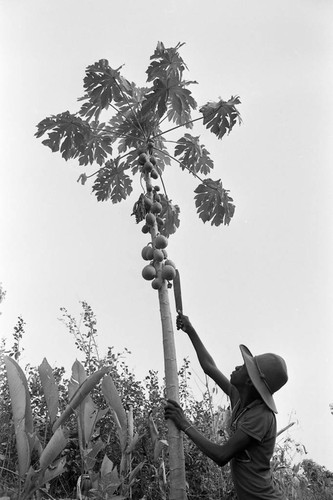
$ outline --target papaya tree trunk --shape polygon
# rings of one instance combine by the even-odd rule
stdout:
[[[179,390],[178,375],[172,319],[169,300],[167,283],[164,279],[162,285],[158,291],[162,327],[164,360],[166,391],[166,397],[179,402]],[[168,431],[169,469],[169,500],[187,500],[186,492],[185,463],[182,434],[171,420],[167,420]],[[150,175],[146,174],[145,179],[147,193],[146,196],[152,199],[152,185]],[[150,229],[150,233],[153,247],[155,246],[155,239],[158,234],[158,230],[156,222]],[[156,269],[157,276],[161,277],[162,266],[160,262],[155,262],[154,265]]]
[[[159,291],[159,299],[161,320],[162,324],[163,344],[165,370],[166,392],[166,397],[179,402],[179,390],[178,375],[174,337],[172,320],[167,285],[165,281]],[[170,470],[169,477],[170,490],[169,497],[170,500],[186,500],[185,457],[184,459],[183,439],[182,432],[177,429],[175,425],[171,420],[167,420],[168,430],[169,456],[169,466]]]

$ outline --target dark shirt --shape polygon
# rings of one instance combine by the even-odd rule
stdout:
[[[274,449],[276,437],[276,420],[275,415],[265,404],[262,400],[258,399],[240,411],[240,402],[238,400],[233,409],[231,427],[232,430],[240,429],[248,435],[254,438],[249,448],[242,452],[231,460],[231,467],[232,475],[237,495],[239,500],[286,500],[286,498],[275,484],[273,478],[270,466],[270,462]]]

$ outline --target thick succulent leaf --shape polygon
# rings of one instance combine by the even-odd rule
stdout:
[[[159,438],[159,434],[155,423],[151,413],[150,413],[148,417],[148,424],[150,435],[151,440],[153,445],[155,445],[156,442]]]
[[[59,475],[65,472],[66,459],[67,458],[63,457],[58,460],[52,464],[52,467],[45,470],[42,469],[36,470],[31,467],[28,472],[25,479],[22,500],[28,500],[32,498],[32,494],[38,489]]]
[[[107,367],[103,367],[103,368],[93,373],[81,384],[79,386],[77,390],[72,397],[69,402],[65,410],[56,421],[53,426],[53,432],[67,420],[72,413],[83,401],[89,394],[91,390],[95,387],[108,371],[110,369]]]
[[[83,448],[86,448],[92,436],[97,418],[98,413],[98,409],[94,402],[89,394],[82,402],[79,406],[77,411],[81,430],[81,439]]]
[[[175,233],[180,224],[179,213],[180,215],[180,209],[178,205],[174,205],[171,200],[168,199],[165,195],[161,194],[160,197],[162,207],[162,211],[160,212],[159,216],[163,221],[163,226],[160,230],[161,234],[167,237]]]
[[[85,446],[83,442],[84,447],[83,452],[84,462],[86,467],[89,471],[93,470],[94,467],[96,463],[96,458],[99,453],[105,448],[106,444],[100,438],[98,439],[92,443],[86,443],[86,445]]]
[[[199,143],[199,136],[195,137],[187,133],[182,138],[178,140],[175,149],[175,156],[180,156],[181,167],[183,170],[186,168],[192,172],[197,174],[199,172],[207,175],[214,166],[212,159],[209,157],[209,153],[205,147],[205,146]]]
[[[68,396],[69,400],[71,400],[78,389],[80,385],[84,384],[83,383],[87,378],[87,374],[84,367],[81,362],[80,363],[77,359],[72,365],[71,376],[68,386]]]
[[[144,460],[143,459],[130,473],[128,479],[128,486],[129,488],[132,487],[136,480],[136,478],[138,474],[141,470],[144,465],[145,465],[146,461]]]
[[[45,357],[42,363],[38,368],[39,373],[47,406],[51,424],[55,421],[57,414],[59,402],[59,394],[58,387],[54,378],[53,371]]]
[[[89,120],[93,118],[98,119],[100,112],[104,109],[108,109],[108,108],[112,102],[121,103],[125,101],[126,95],[131,92],[131,86],[129,82],[120,75],[119,71],[111,68],[107,60],[101,58],[101,60],[87,67],[84,82],[85,95],[79,100],[84,100],[86,101],[81,108],[80,113],[82,116],[86,116]]]
[[[69,436],[69,432],[66,428],[58,427],[50,439],[42,453],[39,459],[41,469],[45,469],[48,468],[63,450],[67,444]]]
[[[66,470],[65,466],[66,464],[66,459],[67,458],[63,457],[57,461],[53,464],[52,468],[46,469],[43,476],[43,482],[42,484],[48,483],[53,479],[59,475],[64,473]]]
[[[122,163],[119,164],[117,160],[109,160],[104,167],[100,169],[92,189],[99,201],[105,201],[109,199],[114,203],[117,203],[127,198],[127,196],[133,191],[131,178],[124,172],[128,168],[126,164]]]
[[[232,97],[227,101],[221,100],[217,102],[210,102],[200,108],[200,111],[203,115],[203,122],[206,126],[207,129],[210,129],[220,140],[227,133],[229,134],[236,123],[241,123],[241,119],[240,114],[236,107],[237,104],[240,104],[240,100],[238,96]]]
[[[152,61],[148,68],[146,72],[148,76],[147,81],[152,81],[157,78],[162,78],[175,77],[180,80],[182,78],[182,74],[185,68],[187,69],[186,65],[183,60],[178,53],[178,49],[184,45],[184,43],[179,43],[173,48],[166,48],[162,42],[158,42],[157,46],[154,53],[150,58]]]
[[[32,433],[32,419],[30,403],[30,398],[26,378],[22,370],[16,361],[12,358],[6,355],[4,358],[10,395],[13,418],[16,440],[16,447],[18,456],[19,468],[19,473],[22,478],[29,469],[30,463],[31,447],[29,437]]]
[[[107,403],[112,410],[114,415],[116,424],[118,429],[118,433],[120,441],[121,446],[121,450],[124,451],[126,447],[127,439],[127,416],[120,397],[118,392],[110,375],[107,375],[102,382],[102,392]]]
[[[232,203],[233,199],[228,194],[229,191],[224,189],[220,180],[216,181],[211,179],[207,179],[198,186],[194,192],[197,193],[195,197],[195,203],[199,216],[204,222],[211,221],[211,225],[220,226],[222,223],[228,226],[234,214],[235,208],[234,204]]]

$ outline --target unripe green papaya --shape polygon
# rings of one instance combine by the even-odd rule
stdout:
[[[155,224],[156,220],[155,216],[151,213],[148,213],[146,216],[145,221],[146,219],[146,224],[149,226],[153,226]]]
[[[143,278],[147,280],[153,280],[156,276],[156,270],[154,266],[150,264],[143,268],[142,273]]]
[[[155,239],[155,247],[158,249],[162,249],[166,248],[168,244],[168,240],[166,237],[162,235],[157,235]]]
[[[164,265],[162,269],[162,278],[168,280],[173,280],[176,274],[175,268],[173,266],[169,265]]]

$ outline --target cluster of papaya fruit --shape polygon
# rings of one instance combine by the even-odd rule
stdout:
[[[143,259],[151,262],[143,268],[142,273],[143,278],[152,282],[152,287],[157,290],[162,287],[164,280],[171,281],[176,276],[175,265],[168,257],[166,249],[168,242],[168,238],[160,233],[164,223],[163,219],[160,216],[162,209],[161,199],[159,193],[159,186],[152,186],[151,179],[155,179],[159,176],[154,168],[156,161],[152,153],[153,146],[153,142],[148,142],[147,152],[139,152],[138,162],[141,166],[141,170],[146,179],[147,192],[144,198],[145,209],[146,213],[142,233],[151,233],[152,241],[143,248],[141,254]]]
[[[154,240],[154,242],[145,246],[142,250],[141,255],[144,260],[150,261],[150,263],[145,266],[142,271],[142,275],[144,279],[153,281],[151,282],[152,287],[157,290],[161,288],[164,280],[171,281],[173,280],[176,274],[175,264],[172,260],[168,259],[168,255],[166,251],[166,248],[168,241],[166,237],[162,235],[157,235]]]

